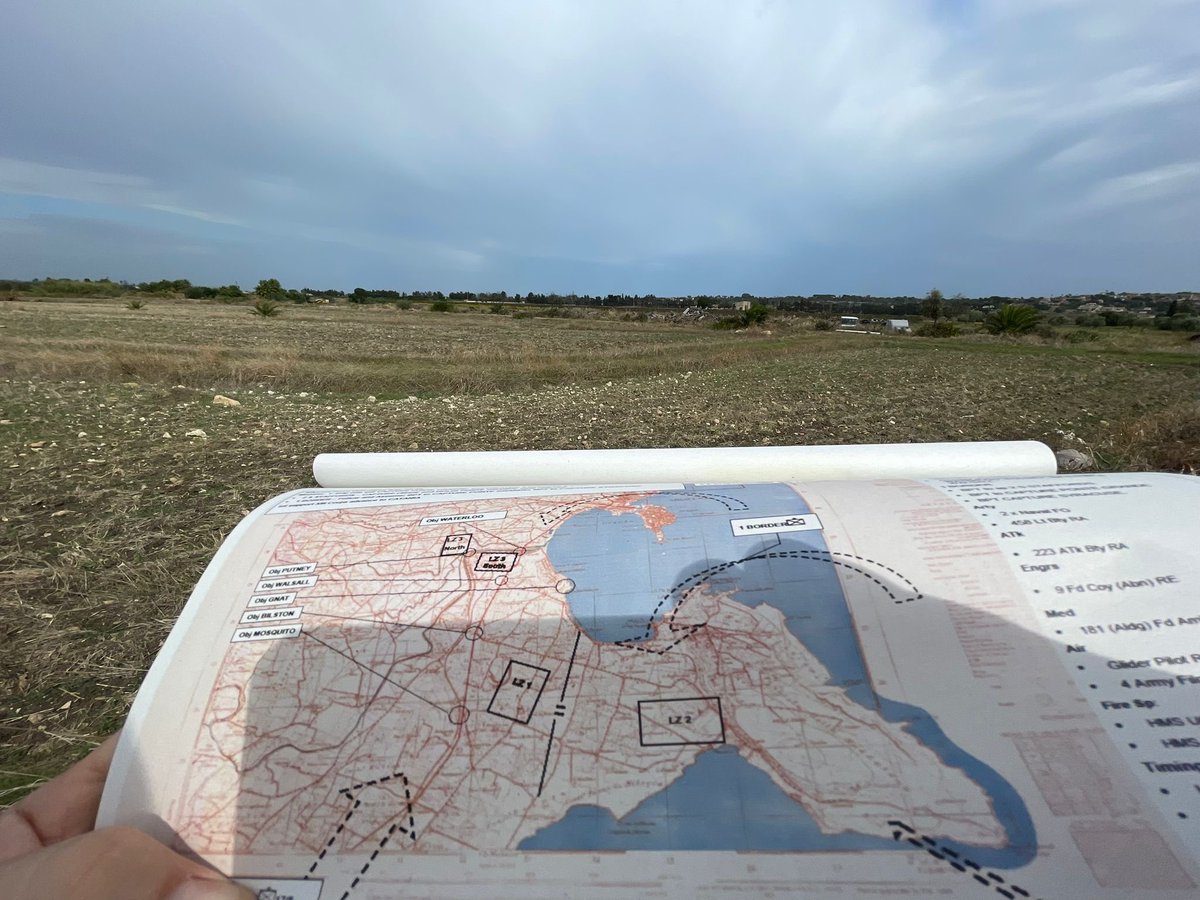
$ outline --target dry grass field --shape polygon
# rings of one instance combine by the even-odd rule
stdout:
[[[1115,328],[1088,343],[969,336],[945,340],[817,333],[805,322],[772,319],[763,330],[716,331],[692,324],[624,321],[618,317],[516,318],[479,311],[448,313],[378,307],[288,307],[274,320],[252,317],[245,306],[163,300],[134,311],[119,300],[33,301],[0,302],[0,463],[8,479],[0,514],[0,805],[15,799],[119,726],[148,665],[208,558],[242,514],[278,491],[311,484],[310,459],[320,451],[430,450],[827,443],[1030,438],[1091,451],[1100,468],[1196,470],[1200,463],[1200,343],[1175,333]],[[216,392],[237,398],[236,409],[212,405]]]

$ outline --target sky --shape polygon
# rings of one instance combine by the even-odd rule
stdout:
[[[110,0],[98,4],[43,0],[7,6],[0,34],[0,277],[186,278],[205,285],[278,278],[288,287],[642,294],[922,294],[931,288],[971,296],[1200,289],[1200,3],[1189,0],[870,0],[747,2],[358,0],[346,4],[293,0]]]

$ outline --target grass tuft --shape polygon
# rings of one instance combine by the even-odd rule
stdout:
[[[1174,472],[1200,476],[1200,402],[1190,401],[1155,410],[1123,424],[1112,437],[1108,452],[1112,455],[1110,466],[1129,469]]]

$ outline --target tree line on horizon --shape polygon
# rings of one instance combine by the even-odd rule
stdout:
[[[214,299],[231,303],[254,296],[278,302],[310,303],[314,298],[360,304],[452,301],[492,304],[516,303],[558,307],[584,306],[593,307],[684,308],[715,309],[732,307],[741,300],[776,310],[816,314],[854,313],[879,316],[921,316],[932,321],[960,317],[969,312],[1021,303],[1042,310],[1054,307],[1070,309],[1091,302],[1133,310],[1148,307],[1160,316],[1173,317],[1182,312],[1190,315],[1195,308],[1194,293],[1123,293],[1107,292],[1054,297],[1011,297],[999,295],[969,298],[961,294],[948,298],[935,288],[923,297],[906,295],[884,296],[849,294],[827,294],[762,296],[753,294],[664,297],[653,294],[624,294],[528,293],[422,290],[405,291],[357,287],[348,292],[340,289],[285,288],[277,278],[261,279],[251,292],[235,284],[212,286],[193,284],[189,279],[165,279],[135,283],[100,279],[47,278],[26,280],[0,279],[0,292],[29,294],[36,296],[83,296],[116,297],[131,293],[181,296],[187,299]],[[1104,324],[1128,324],[1117,311],[1107,310]]]

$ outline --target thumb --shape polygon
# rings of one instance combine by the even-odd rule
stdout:
[[[60,900],[253,900],[254,894],[230,881],[219,873],[188,860],[136,829],[119,827],[98,830],[66,840],[0,864],[0,896],[14,900],[40,900],[45,897]]]

